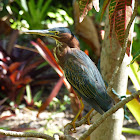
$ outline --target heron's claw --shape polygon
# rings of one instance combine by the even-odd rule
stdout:
[[[66,128],[68,125],[72,125],[73,129],[72,127],[71,132],[76,133],[76,130],[75,121],[72,121],[72,122],[65,125]]]

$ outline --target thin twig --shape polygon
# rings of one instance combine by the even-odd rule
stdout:
[[[133,99],[140,95],[140,89],[138,92],[134,93],[130,96],[126,98],[118,103],[113,107],[101,116],[97,121],[93,123],[91,127],[78,139],[81,140],[85,140],[87,136],[88,137],[102,122],[106,120],[106,118],[115,112],[120,108],[122,107],[127,103]]]
[[[11,131],[0,129],[0,134],[8,136],[17,137],[28,137],[41,138],[49,140],[56,140],[54,138],[48,135],[42,133],[38,133],[26,132],[21,132]]]
[[[135,0],[135,4],[134,11],[128,24],[126,29],[125,34],[123,46],[122,51],[121,51],[119,60],[117,62],[114,73],[113,72],[111,80],[107,89],[107,93],[110,94],[112,93],[112,89],[114,82],[114,80],[116,76],[121,64],[122,64],[123,58],[124,58],[127,46],[129,32],[132,24],[137,14],[137,7],[138,5],[137,0]],[[118,100],[119,101],[118,97],[116,97]]]
[[[25,47],[17,44],[16,43],[14,47],[26,50],[31,51],[37,53],[39,53],[36,49],[30,48]]]

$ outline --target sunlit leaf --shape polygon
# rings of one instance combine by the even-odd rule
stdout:
[[[51,61],[52,59],[52,61],[57,68],[58,70],[59,68],[59,72],[60,70],[62,74],[63,72],[61,68],[60,68],[54,57],[52,53],[47,47],[42,40],[38,38],[37,41],[37,42],[40,46],[41,48],[42,46],[42,50],[43,48],[45,52],[46,50],[46,55],[47,53],[50,58]]]
[[[109,9],[109,13],[110,27],[110,38],[112,36],[112,32],[115,21],[115,12],[114,14],[118,1],[116,3],[116,0],[111,0],[110,2]]]
[[[111,0],[109,7],[109,14],[110,30],[110,40],[112,37],[112,32],[114,28],[116,35],[116,36],[121,47],[123,46],[125,34],[125,31],[131,17],[132,13],[132,0]],[[128,46],[127,51],[126,51],[129,56],[130,47],[131,43],[129,40],[127,46]]]
[[[87,15],[88,11],[90,11],[93,7],[93,5],[95,9],[98,13],[100,8],[99,7],[99,0],[76,0],[78,1],[80,13],[80,17],[79,22],[82,22],[86,15]]]
[[[139,57],[140,57],[140,50],[138,51],[137,52],[133,57],[133,59],[130,64],[134,63],[135,60]]]
[[[139,124],[140,126],[140,102],[136,99],[134,99],[132,100],[126,104],[126,105],[133,115]],[[130,94],[129,90],[128,92],[127,90],[127,94]]]
[[[131,63],[128,69],[129,71],[128,72],[129,78],[130,78],[132,82],[135,87],[136,90],[140,90],[140,71],[138,71],[139,66],[137,62],[135,61],[132,65]]]
[[[29,84],[27,84],[26,87],[27,99],[26,97],[28,104],[31,104],[32,100],[32,97],[31,88]]]
[[[131,128],[127,128],[123,127],[122,130],[123,133],[127,133],[136,135],[140,135],[140,130],[133,129]]]

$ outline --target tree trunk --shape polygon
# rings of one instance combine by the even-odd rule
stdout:
[[[119,59],[120,53],[122,48],[121,47],[116,37],[115,31],[113,31],[112,36],[112,44],[110,47],[110,41],[109,36],[110,30],[109,21],[109,17],[108,12],[106,16],[105,27],[105,35],[104,40],[102,45],[101,60],[101,72],[104,80],[108,83],[110,82],[111,78],[116,66],[116,64]],[[120,109],[112,115],[107,118],[91,135],[91,140],[120,140],[122,129],[124,114],[123,108]],[[120,95],[125,95],[127,87],[128,75],[128,69],[127,64],[131,63],[130,62],[130,58],[126,54],[125,56],[118,72],[117,75],[114,80],[114,85],[113,89]],[[95,115],[92,120],[95,121],[99,118],[100,114]],[[129,23],[129,18],[128,21]]]

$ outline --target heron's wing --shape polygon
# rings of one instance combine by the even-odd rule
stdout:
[[[111,98],[107,95],[104,83],[100,74],[98,70],[94,64],[88,56],[83,52],[78,50],[79,51],[72,52],[74,53],[69,54],[69,60],[68,58],[65,62],[65,66],[64,69],[65,75],[67,79],[70,83],[83,97],[92,99],[93,98],[99,105],[104,106],[108,101],[111,102]]]

